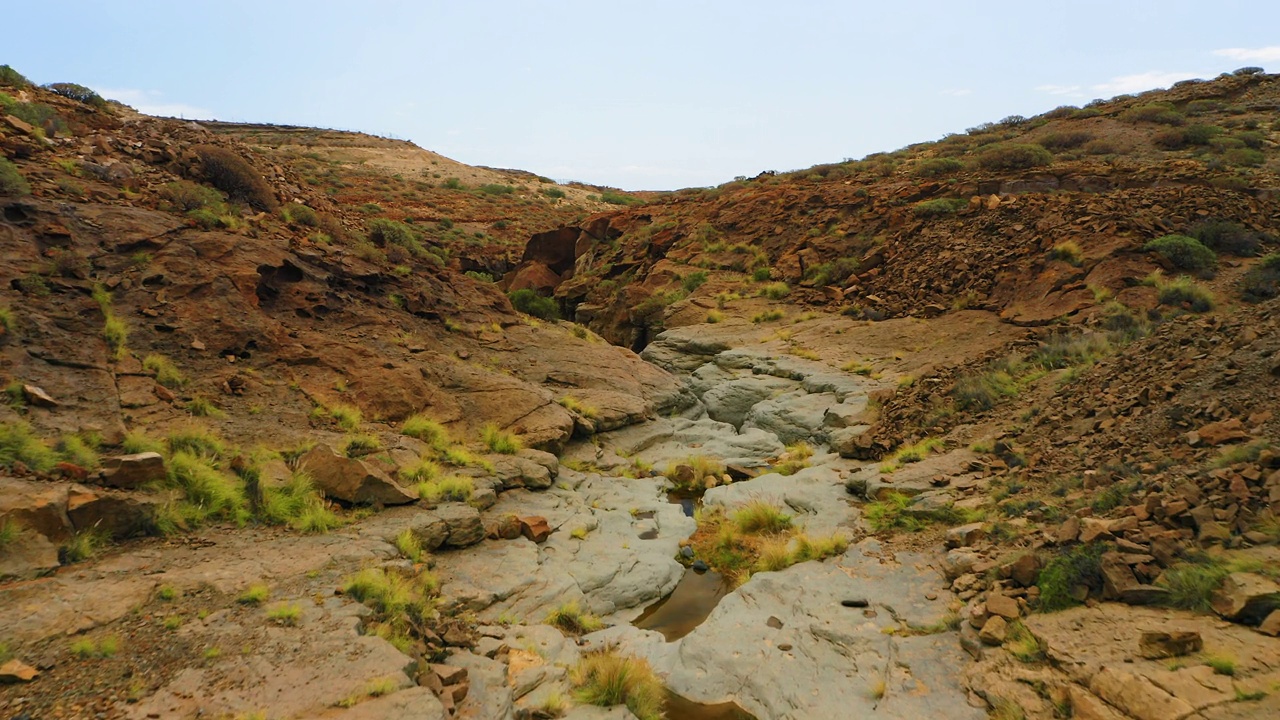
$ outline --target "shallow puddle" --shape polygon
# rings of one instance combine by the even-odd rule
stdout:
[[[733,703],[723,703],[711,705],[695,703],[668,691],[664,711],[664,717],[668,720],[755,720],[755,717],[751,715]]]
[[[633,623],[638,628],[661,632],[669,643],[687,635],[709,616],[720,600],[733,589],[719,573],[708,571],[701,574],[687,569],[681,580],[672,593],[650,605]]]

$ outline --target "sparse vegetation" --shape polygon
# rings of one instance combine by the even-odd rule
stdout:
[[[680,460],[669,463],[664,474],[678,489],[690,492],[696,492],[718,484],[725,471],[725,466],[719,459],[708,456],[696,455],[690,455]],[[686,471],[681,471],[682,466],[690,469]]]
[[[978,157],[978,163],[982,168],[990,170],[1011,170],[1026,169],[1048,165],[1053,162],[1053,154],[1047,149],[1041,145],[1012,143],[992,145],[981,152]]]
[[[286,602],[268,609],[266,614],[268,619],[277,624],[288,626],[296,626],[301,618],[302,609],[299,604]]]
[[[423,414],[416,414],[405,420],[401,428],[401,433],[407,436],[415,438],[438,450],[448,446],[450,442],[448,432],[441,423]]]
[[[518,435],[503,430],[494,423],[487,423],[481,427],[481,442],[492,452],[503,454],[514,454],[523,449],[523,443]]]
[[[575,689],[574,697],[579,701],[589,705],[606,706],[624,705],[640,720],[661,720],[664,696],[663,685],[646,660],[619,655],[614,651],[605,651],[585,655],[569,674]]]
[[[143,361],[143,367],[148,371],[155,373],[156,381],[160,384],[171,389],[180,389],[187,384],[187,379],[174,363],[165,356],[157,353],[147,354]]]
[[[758,289],[758,295],[771,300],[781,300],[790,294],[791,290],[788,284],[784,282],[779,281],[766,284]]]
[[[473,479],[465,476],[450,475],[437,479],[424,481],[417,484],[416,491],[421,499],[430,503],[449,502],[464,502],[469,501],[474,491]]]
[[[246,161],[227,148],[210,145],[196,145],[191,149],[200,159],[202,172],[212,185],[226,193],[231,199],[248,204],[255,209],[274,213],[279,205],[274,193],[261,175]]]
[[[921,218],[933,218],[951,215],[967,205],[967,201],[959,198],[942,198],[919,202],[911,209],[915,216]]]
[[[736,510],[730,515],[730,519],[739,531],[745,533],[777,533],[791,528],[793,518],[776,505],[762,499],[753,499]]]
[[[60,560],[66,564],[81,562],[93,558],[107,546],[110,540],[109,535],[98,529],[86,529],[73,534],[64,546],[60,548],[59,553]]]
[[[1212,292],[1194,282],[1191,278],[1183,276],[1171,281],[1167,281],[1157,278],[1154,282],[1157,292],[1157,299],[1163,305],[1184,309],[1197,313],[1209,312],[1215,308],[1215,300]]]
[[[253,583],[246,588],[237,598],[237,602],[241,604],[252,605],[258,605],[266,601],[270,595],[269,587],[264,583]]]
[[[1077,267],[1081,265],[1083,261],[1083,253],[1078,244],[1073,241],[1065,241],[1054,246],[1049,255],[1050,259],[1063,261]]]
[[[342,404],[336,404],[328,409],[328,413],[337,423],[340,428],[349,432],[353,432],[359,428],[363,421],[362,414],[359,408],[352,405]]]
[[[939,438],[926,438],[916,443],[901,446],[886,462],[881,464],[880,469],[881,473],[891,473],[903,465],[919,462],[935,451],[945,447],[945,442]]]
[[[13,163],[6,158],[0,157],[0,195],[11,195],[20,196],[30,194],[31,190],[30,184]]]
[[[1102,585],[1100,558],[1107,548],[1103,543],[1071,547],[1055,555],[1040,572],[1037,583],[1040,590],[1039,609],[1047,613],[1061,610],[1082,603],[1078,589],[1086,589],[1091,592],[1101,591]]]
[[[560,605],[551,611],[545,618],[545,623],[560,629],[565,632],[576,635],[591,633],[604,627],[602,621],[595,615],[583,609],[577,599]]]

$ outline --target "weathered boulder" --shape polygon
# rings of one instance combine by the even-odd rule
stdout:
[[[414,502],[418,497],[394,481],[390,476],[366,462],[341,455],[325,444],[319,444],[299,460],[299,468],[309,473],[320,491],[329,497],[351,503],[393,505]]]
[[[1003,644],[1006,639],[1008,630],[1008,623],[1003,617],[995,616],[988,619],[983,625],[979,634],[980,640],[985,644],[992,646],[998,646]]]
[[[29,682],[35,679],[39,676],[39,672],[34,668],[16,659],[12,659],[0,665],[0,684],[8,684]]]
[[[1263,575],[1252,573],[1230,573],[1212,597],[1211,604],[1215,612],[1227,619],[1253,625],[1259,624],[1273,611],[1280,607],[1280,584]]]
[[[1199,632],[1187,631],[1144,631],[1141,635],[1139,641],[1139,654],[1145,659],[1158,659],[1181,656],[1200,651],[1203,646],[1203,641]]]
[[[986,608],[988,613],[993,616],[1000,616],[1010,620],[1016,619],[1021,616],[1021,610],[1016,599],[997,593],[992,593],[987,597],[986,604]]]
[[[28,529],[44,536],[55,543],[69,538],[73,529],[66,513],[67,496],[68,490],[66,484],[39,483],[0,477],[0,517],[6,517]]]
[[[1258,626],[1258,632],[1272,637],[1280,636],[1280,609],[1276,609],[1269,613],[1263,621]]]
[[[553,475],[545,465],[520,455],[489,455],[488,459],[494,467],[493,475],[501,482],[503,488],[524,487],[532,489],[544,489],[551,486]]]
[[[28,384],[24,384],[21,389],[23,398],[27,404],[38,407],[49,408],[57,407],[60,404],[55,400],[43,389],[37,386]]]
[[[68,516],[77,533],[92,530],[105,533],[116,539],[146,534],[154,528],[157,509],[168,498],[144,493],[98,490],[79,485],[74,485],[69,489],[67,509]]]
[[[551,528],[546,518],[539,516],[519,517],[520,532],[523,536],[535,543],[544,543],[551,533]]]
[[[158,453],[150,452],[103,458],[102,484],[123,489],[134,489],[146,483],[165,479],[166,473],[164,458]]]
[[[444,544],[450,532],[447,522],[436,514],[430,513],[419,513],[412,518],[406,527],[419,543],[421,547],[427,550],[435,550]]]
[[[43,535],[26,529],[21,528],[16,538],[5,545],[0,555],[0,578],[18,578],[25,579],[41,576],[54,570],[60,566],[58,548]]]
[[[983,523],[977,522],[951,528],[947,530],[945,538],[946,547],[950,548],[969,547],[987,536],[986,530]]]
[[[1215,446],[1248,439],[1249,435],[1241,421],[1235,417],[1224,421],[1210,423],[1200,428],[1194,433],[1198,438],[1198,442],[1192,442],[1192,444],[1204,444]]]
[[[478,543],[485,538],[485,530],[478,511],[474,508],[464,503],[442,503],[433,511],[446,525],[449,532],[443,544],[452,547],[464,547]]]

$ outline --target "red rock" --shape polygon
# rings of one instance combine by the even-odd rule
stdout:
[[[1211,423],[1200,428],[1196,432],[1200,441],[1209,445],[1215,446],[1247,439],[1250,437],[1239,419],[1233,418],[1225,421]]]
[[[529,516],[519,518],[521,534],[528,539],[536,543],[542,543],[548,538],[551,533],[551,529],[546,518],[541,516]]]

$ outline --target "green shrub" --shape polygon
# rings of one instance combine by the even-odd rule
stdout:
[[[1065,550],[1051,559],[1040,573],[1037,584],[1040,589],[1039,609],[1048,612],[1061,610],[1081,603],[1072,595],[1076,587],[1087,586],[1091,592],[1099,592],[1103,586],[1100,562],[1101,555],[1108,549],[1102,544],[1076,546]]]
[[[566,193],[562,190],[558,188],[541,188],[540,193],[552,199],[560,199],[566,197]]]
[[[415,256],[422,256],[427,252],[421,241],[421,236],[417,231],[407,224],[383,218],[377,218],[369,222],[367,226],[369,239],[377,245],[384,246],[392,245],[403,247]]]
[[[1266,160],[1266,156],[1262,151],[1249,148],[1234,148],[1223,153],[1222,157],[1225,162],[1231,165],[1249,167],[1254,167],[1261,166]]]
[[[1203,273],[1213,270],[1217,264],[1216,253],[1194,238],[1175,234],[1160,237],[1145,244],[1144,250],[1159,254],[1179,269]]]
[[[643,200],[627,194],[613,191],[605,191],[600,195],[600,200],[609,204],[629,206],[643,204]]]
[[[546,320],[559,320],[559,312],[556,302],[553,298],[543,297],[531,289],[526,288],[510,292],[508,296],[514,308],[523,313]]]
[[[932,178],[950,174],[964,169],[964,163],[956,158],[946,157],[925,160],[915,167],[914,174],[918,177]]]
[[[1157,299],[1163,305],[1178,307],[1183,307],[1197,313],[1210,312],[1215,306],[1214,296],[1209,290],[1198,285],[1190,278],[1185,276],[1169,282],[1161,282],[1157,284]]]
[[[779,281],[766,284],[758,289],[758,295],[773,300],[780,300],[789,295],[791,290],[788,284],[784,282]]]
[[[989,147],[978,156],[978,163],[982,168],[990,170],[1009,170],[1026,169],[1048,165],[1053,162],[1053,156],[1051,152],[1040,145],[1026,144],[1000,144]]]
[[[1053,152],[1059,152],[1080,147],[1094,138],[1092,133],[1084,131],[1067,131],[1047,134],[1037,141],[1039,145]]]
[[[284,219],[288,222],[308,227],[317,227],[321,221],[315,210],[303,204],[297,203],[289,203],[284,206],[282,212]]]
[[[106,101],[98,93],[87,87],[73,83],[52,83],[45,85],[45,88],[63,97],[99,108],[105,107]]]
[[[699,270],[695,271],[684,277],[681,281],[682,287],[686,292],[691,293],[704,284],[708,278],[707,272]]]
[[[216,189],[184,180],[179,180],[167,183],[160,189],[160,194],[174,206],[178,211],[187,212],[211,207],[218,208],[223,204],[223,195]]]
[[[920,202],[913,206],[912,211],[915,216],[921,218],[932,218],[946,216],[954,213],[967,205],[967,201],[957,198],[940,198]]]
[[[355,435],[349,437],[344,447],[344,453],[347,457],[352,458],[360,457],[377,451],[382,448],[381,442],[377,436],[369,435]]]
[[[1243,276],[1241,283],[1241,292],[1245,300],[1251,302],[1257,302],[1276,297],[1280,294],[1280,253],[1273,253],[1264,257]]]
[[[27,78],[7,64],[0,65],[0,86],[22,88],[29,87],[31,84]]]
[[[8,96],[0,95],[0,108],[9,114],[49,134],[65,133],[68,129],[65,122],[53,107],[39,103],[23,103],[10,100],[4,101]]]
[[[4,157],[0,157],[0,195],[28,195],[31,191],[30,185],[13,163]]]
[[[213,186],[224,192],[234,200],[242,202],[258,210],[275,212],[278,206],[274,193],[263,177],[246,161],[230,150],[212,145],[196,145],[191,149],[200,159],[204,175]]]
[[[1257,254],[1262,239],[1259,233],[1253,231],[1236,222],[1224,220],[1205,220],[1190,226],[1187,234],[1212,250],[1242,257],[1251,257]]]
[[[1146,122],[1169,125],[1182,125],[1185,121],[1184,116],[1180,113],[1169,103],[1151,103],[1131,108],[1121,113],[1119,117],[1122,121],[1131,122]]]
[[[98,438],[86,439],[78,435],[64,435],[58,442],[56,449],[59,455],[68,462],[86,470],[92,470],[98,467],[99,461],[97,449]]]
[[[474,270],[469,270],[464,273],[467,277],[480,282],[487,283],[491,283],[495,282],[494,276],[487,272]]]
[[[481,193],[492,195],[500,195],[513,194],[517,188],[507,185],[490,183],[482,185],[477,188]]]

